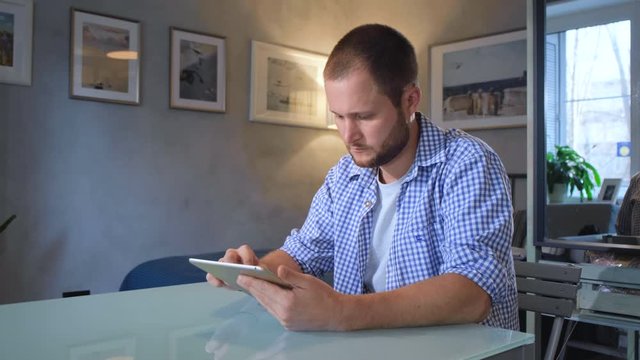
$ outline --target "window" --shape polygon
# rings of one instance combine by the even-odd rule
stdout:
[[[553,151],[554,144],[566,144],[573,148],[597,168],[602,178],[621,178],[626,180],[630,179],[631,159],[631,118],[630,73],[631,23],[628,19],[599,25],[581,27],[569,30],[548,34],[546,44],[545,107],[547,151]]]

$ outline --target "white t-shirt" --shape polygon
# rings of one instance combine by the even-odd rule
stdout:
[[[401,179],[389,184],[385,184],[381,183],[378,175],[378,200],[374,209],[373,220],[374,227],[372,237],[372,243],[370,247],[364,281],[368,289],[373,292],[380,292],[386,290],[386,269],[389,251],[392,243],[396,221],[396,206],[397,202],[405,175]]]

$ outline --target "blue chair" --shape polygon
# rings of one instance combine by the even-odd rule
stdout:
[[[224,256],[225,251],[193,255],[191,256],[173,256],[150,260],[142,263],[133,268],[125,277],[122,282],[119,290],[123,291],[193,283],[202,282],[206,281],[205,274],[203,271],[189,263],[188,259],[192,257],[210,260],[217,260]],[[272,250],[267,249],[254,250],[259,258]]]

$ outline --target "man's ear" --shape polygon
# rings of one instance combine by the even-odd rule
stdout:
[[[411,85],[407,90],[405,94],[405,105],[408,113],[412,114],[416,112],[418,108],[421,98],[421,92],[420,88],[416,85]]]

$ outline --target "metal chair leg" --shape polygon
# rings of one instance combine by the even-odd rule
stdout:
[[[630,329],[627,332],[627,359],[638,360],[640,357],[639,351],[640,343],[639,331]]]
[[[547,360],[553,360],[556,352],[562,329],[565,318],[557,316],[554,320],[551,332],[547,346],[544,359]]]
[[[572,320],[567,320],[567,325],[563,339],[562,346],[559,353],[558,352],[557,359],[559,360],[563,360],[565,359],[565,355],[567,348],[567,344],[569,340],[572,331],[571,331],[575,326],[575,322]]]

